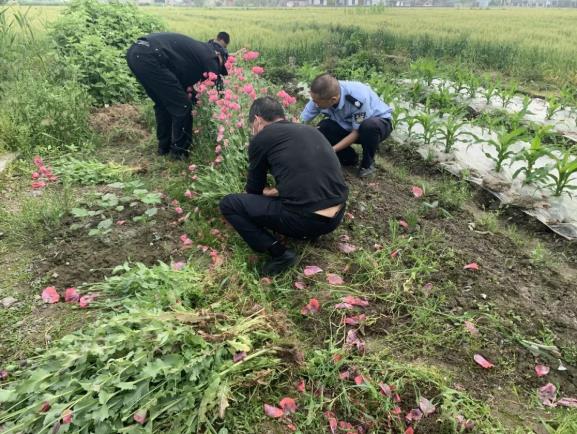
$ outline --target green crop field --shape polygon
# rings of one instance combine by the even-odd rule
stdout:
[[[263,434],[273,433],[392,434],[577,434],[577,196],[577,9],[528,9],[346,8],[263,9],[142,7],[91,0],[75,0],[68,6],[0,6],[0,383],[0,434],[80,433]],[[326,70],[341,79],[366,82],[392,110],[393,134],[379,145],[374,176],[363,180],[354,169],[342,168],[350,192],[344,221],[335,231],[314,241],[285,240],[298,256],[294,267],[275,277],[261,275],[265,255],[254,253],[223,218],[217,205],[222,197],[245,189],[251,128],[247,116],[254,98],[268,94],[283,102],[288,119],[297,118],[307,101],[308,82]],[[177,31],[205,41],[223,30],[231,34],[230,52],[238,52],[220,91],[210,79],[198,84],[190,155],[185,162],[156,154],[155,109],[126,64],[125,52],[143,33]]]

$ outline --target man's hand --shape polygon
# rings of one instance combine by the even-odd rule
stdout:
[[[278,197],[279,195],[279,193],[277,189],[275,188],[265,187],[262,192],[263,196],[270,197]]]
[[[353,130],[339,142],[333,146],[333,150],[336,152],[340,151],[344,149],[345,149],[351,145],[356,142],[359,137],[359,135],[358,130]]]

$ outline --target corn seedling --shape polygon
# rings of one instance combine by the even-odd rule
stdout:
[[[425,88],[421,81],[416,80],[410,88],[408,92],[408,95],[412,103],[413,107],[420,102],[423,98],[425,94]]]
[[[426,106],[435,108],[439,111],[441,115],[448,112],[454,105],[453,97],[449,90],[447,86],[440,86],[437,92],[433,92],[427,97]]]
[[[470,98],[474,98],[475,97],[480,84],[480,80],[477,76],[472,74],[469,78],[468,83],[468,94]]]
[[[403,119],[407,126],[407,131],[408,135],[407,137],[408,141],[411,141],[414,127],[419,123],[419,121],[416,116],[410,116],[407,112],[407,114]]]
[[[485,90],[484,97],[487,105],[489,105],[491,102],[492,97],[496,95],[498,91],[499,87],[499,83],[490,77],[485,77],[484,80],[484,85],[483,83]]]
[[[542,157],[547,156],[552,157],[551,153],[542,143],[542,135],[539,134],[531,140],[530,146],[519,153],[515,156],[514,161],[524,161],[527,166],[519,168],[513,175],[513,178],[517,178],[522,172],[525,177],[522,184],[535,184],[547,178],[549,170],[548,167],[535,168],[536,162]]]
[[[433,114],[429,113],[421,113],[416,116],[417,121],[423,128],[423,132],[416,136],[422,139],[425,145],[430,144],[435,135],[437,131],[437,127],[439,123],[439,118]]]
[[[517,92],[518,86],[517,84],[513,82],[507,88],[497,89],[496,94],[500,97],[503,109],[504,108],[506,108],[509,104]]]
[[[558,111],[562,109],[562,105],[559,98],[555,96],[551,96],[546,99],[547,109],[546,115],[546,119],[550,120]]]
[[[515,154],[511,149],[513,144],[522,139],[526,132],[524,128],[520,128],[509,132],[502,130],[499,132],[496,140],[492,139],[484,141],[497,151],[497,157],[489,153],[485,153],[486,157],[494,161],[496,165],[495,170],[499,173],[502,169],[503,163]]]
[[[471,136],[471,133],[459,130],[468,123],[466,120],[452,116],[446,120],[444,124],[438,126],[436,132],[443,141],[444,145],[444,152],[448,154],[452,151],[455,143],[460,137],[467,136]]]
[[[553,188],[555,196],[559,196],[566,190],[577,190],[577,185],[571,185],[571,181],[577,181],[577,157],[573,156],[569,150],[563,152],[561,157],[556,159],[556,162],[554,167],[557,173],[550,171],[547,176],[553,181],[549,186]]]

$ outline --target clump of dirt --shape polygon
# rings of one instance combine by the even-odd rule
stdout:
[[[89,123],[92,128],[98,133],[107,139],[110,144],[130,143],[138,143],[148,138],[150,134],[140,111],[135,106],[128,104],[119,104],[98,109],[90,116]]]
[[[154,220],[146,222],[133,222],[132,217],[143,213],[132,207],[115,216],[115,222],[125,222],[121,225],[115,224],[110,233],[102,236],[89,236],[87,230],[70,230],[71,219],[64,219],[61,231],[55,234],[44,257],[35,264],[36,273],[44,278],[50,285],[62,288],[96,282],[111,274],[113,268],[126,262],[140,262],[150,266],[162,261],[167,262],[173,256],[179,255],[178,232],[173,222],[175,218],[173,211],[160,209]]]

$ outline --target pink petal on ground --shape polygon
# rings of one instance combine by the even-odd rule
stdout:
[[[145,409],[139,409],[134,413],[133,418],[134,421],[143,426],[146,422],[147,416],[147,410]]]
[[[341,242],[345,243],[350,241],[350,236],[346,234],[342,234],[339,238]]]
[[[551,383],[549,383],[542,387],[538,390],[538,394],[539,398],[543,405],[551,407],[555,407],[556,391],[557,391],[556,386]]]
[[[314,275],[323,271],[320,267],[316,266],[312,265],[314,266],[306,266],[304,270],[304,276],[309,277]]]
[[[344,281],[341,276],[332,273],[328,273],[326,277],[327,278],[327,282],[331,285],[341,285],[345,282]]]
[[[400,415],[402,412],[401,408],[397,406],[395,407],[391,410],[391,414],[396,415]]]
[[[424,192],[422,188],[417,186],[413,186],[411,189],[411,191],[413,195],[415,198],[419,198],[423,196]]]
[[[245,359],[247,355],[246,352],[242,351],[243,352],[237,351],[233,356],[233,363],[237,363]]]
[[[186,266],[186,262],[182,261],[178,261],[172,264],[172,269],[175,271],[179,271],[183,269]]]
[[[466,320],[464,322],[464,326],[467,331],[472,335],[475,336],[479,336],[480,334],[478,330],[474,324],[470,321]]]
[[[318,312],[320,308],[320,305],[319,301],[315,298],[311,298],[313,299],[310,299],[308,304],[304,306],[301,310],[301,314],[305,315],[314,314],[318,313]]]
[[[124,220],[118,220],[116,223],[116,225],[121,226],[125,224],[127,222]]]
[[[344,421],[339,421],[339,422],[338,426],[340,430],[347,432],[349,432],[354,429],[351,423]]]
[[[408,422],[417,421],[419,421],[423,416],[423,414],[421,410],[419,409],[412,409],[406,414],[405,418]]]
[[[295,425],[291,423],[292,424],[287,424],[287,428],[292,432],[296,432],[297,430],[297,429],[296,425]]]
[[[73,413],[71,410],[67,409],[62,414],[62,423],[65,424],[70,424],[72,421],[73,417]]]
[[[58,303],[60,296],[56,290],[55,287],[48,287],[43,290],[41,297],[42,295],[42,300],[46,303],[51,304]]]
[[[486,369],[490,369],[491,368],[495,366],[481,355],[479,354],[475,354],[474,356],[474,360],[477,364]]]
[[[0,370],[0,380],[6,380],[8,378],[9,374],[7,370]]]
[[[324,412],[324,415],[327,420],[329,424],[330,433],[332,434],[336,434],[337,432],[338,421],[333,413],[329,411],[325,411],[327,412]]]
[[[353,309],[354,306],[350,304],[346,303],[339,303],[335,305],[335,309]]]
[[[398,256],[399,252],[399,250],[395,250],[393,251],[392,251],[390,255],[392,259],[393,258],[396,258]]]
[[[557,401],[557,404],[561,406],[573,408],[577,408],[577,398],[573,398],[563,397]]]
[[[456,420],[458,424],[459,429],[462,431],[469,431],[473,429],[475,425],[473,421],[466,419],[461,415],[456,415]]]
[[[296,413],[297,409],[297,405],[294,399],[293,399],[289,397],[285,397],[280,400],[279,405],[280,407],[283,411],[285,415]]]
[[[298,392],[300,393],[304,393],[306,389],[306,385],[305,380],[301,378],[298,382],[295,387]]]
[[[82,308],[87,308],[92,302],[97,297],[94,295],[89,295],[82,296],[79,301],[79,306]]]
[[[42,188],[46,186],[46,183],[43,181],[35,181],[37,182],[32,182],[32,184],[31,185],[33,189],[38,189]]]
[[[347,325],[353,325],[351,326],[357,325],[366,320],[366,314],[362,314],[357,316],[347,317],[343,319],[343,323]]]
[[[382,393],[387,397],[391,398],[392,396],[392,392],[393,388],[390,386],[381,382],[380,384],[379,382],[379,387]]]
[[[184,194],[185,197],[189,199],[191,199],[193,197],[193,193],[189,190],[186,190]]]
[[[546,375],[550,372],[550,368],[549,367],[544,365],[539,364],[535,366],[535,370],[537,377],[541,377]]]
[[[471,270],[475,271],[479,270],[480,267],[479,266],[476,262],[473,262],[468,264],[463,267],[466,270]]]
[[[365,342],[360,339],[359,339],[357,334],[355,330],[353,329],[352,329],[347,332],[346,340],[345,341],[345,345],[349,347],[355,347],[359,352],[363,353],[365,349]]]
[[[360,297],[350,296],[350,295],[342,298],[342,302],[345,303],[355,306],[365,307],[369,305],[369,303],[367,300],[359,298]]]
[[[273,418],[278,418],[283,416],[284,414],[283,410],[277,407],[272,406],[267,404],[264,404],[264,411],[265,415],[266,415]]]
[[[404,432],[404,434],[414,434],[414,430],[412,426],[409,426]]]
[[[359,385],[364,383],[364,379],[362,375],[357,375],[356,377],[355,375],[354,381],[356,385]]]
[[[179,237],[179,238],[183,246],[191,246],[192,244],[192,240],[188,238],[189,237],[185,234],[184,234]]]
[[[65,289],[65,302],[75,302],[79,301],[80,297],[79,293],[77,292],[76,288],[72,287]]]
[[[398,220],[400,221],[398,222],[400,226],[407,230],[409,229],[409,224],[405,221],[401,219],[402,220]]]
[[[37,172],[33,172],[31,176],[34,180],[39,178],[40,176],[41,175]]]
[[[183,209],[180,207],[175,207],[175,213],[180,214],[184,213],[183,212]]]
[[[338,244],[338,249],[343,253],[347,254],[355,252],[357,249],[357,247],[349,243],[343,242],[339,243]]]
[[[422,412],[423,412],[424,416],[428,416],[436,411],[436,406],[432,404],[429,400],[423,397],[421,397],[419,401],[419,407]]]
[[[293,284],[296,289],[304,290],[306,287],[306,286],[303,282],[299,281],[297,281]]]
[[[350,379],[351,372],[347,368],[347,370],[339,372],[339,379],[342,380],[346,380]]]

